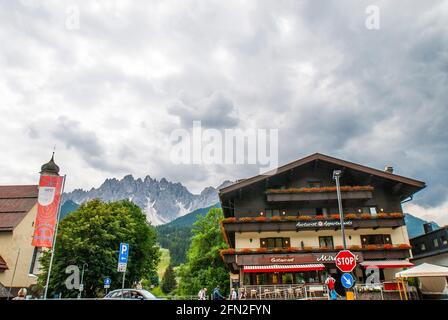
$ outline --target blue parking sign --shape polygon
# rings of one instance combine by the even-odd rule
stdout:
[[[105,278],[104,281],[104,285],[106,286],[110,286],[111,282],[111,279],[109,278]]]
[[[352,287],[353,287],[355,281],[353,277],[350,273],[343,273],[341,277],[341,282],[344,288],[349,289]]]
[[[119,260],[117,261],[121,264],[127,264],[128,260],[129,248],[129,244],[125,243],[120,243]]]

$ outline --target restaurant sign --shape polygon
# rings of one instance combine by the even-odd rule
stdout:
[[[336,220],[332,221],[300,221],[296,224],[296,228],[308,228],[312,229],[319,228],[337,228],[341,226],[341,225],[340,221]],[[353,220],[348,220],[344,221],[344,226],[352,226],[353,224]]]
[[[316,262],[327,263],[335,263],[337,253],[332,253],[330,254],[314,254],[316,257]],[[354,255],[357,263],[358,262],[362,262],[363,260],[361,253],[354,253]]]
[[[237,255],[237,265],[258,265],[281,264],[302,264],[313,263],[334,264],[337,252],[329,252],[325,253],[305,253],[281,255],[269,254],[255,255]],[[363,257],[361,252],[357,253],[354,253],[357,262],[363,262]]]
[[[295,258],[293,257],[285,257],[287,258],[279,257],[272,257],[270,260],[271,263],[293,263],[295,262]]]

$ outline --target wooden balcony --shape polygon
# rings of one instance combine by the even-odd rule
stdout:
[[[334,264],[335,257],[340,249],[323,248],[317,247],[305,247],[303,248],[286,248],[280,249],[278,248],[269,250],[265,248],[251,249],[246,248],[240,249],[225,249],[221,251],[221,256],[223,260],[230,268],[233,272],[237,272],[241,266],[248,265],[288,264],[304,264],[313,263]],[[385,260],[408,259],[410,256],[410,246],[404,244],[391,246],[389,245],[370,247],[363,247],[355,246],[347,247],[356,255],[358,264],[365,260]]]
[[[268,202],[292,202],[315,201],[322,201],[337,200],[336,187],[323,187],[321,188],[306,188],[274,189],[270,189],[266,191],[267,199]],[[373,187],[369,186],[341,186],[341,198],[344,200],[364,200],[371,199],[373,195]]]
[[[252,217],[228,218],[223,220],[223,227],[226,232],[252,232],[275,231],[298,231],[313,230],[317,231],[322,230],[338,230],[341,226],[339,218],[336,214],[329,217],[305,216],[290,216],[269,218],[263,217]],[[348,229],[371,228],[369,229],[388,228],[396,228],[405,225],[403,214],[398,213],[392,214],[380,214],[376,216],[349,214],[345,216],[344,227]]]

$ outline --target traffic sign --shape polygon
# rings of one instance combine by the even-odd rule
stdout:
[[[129,248],[129,244],[125,243],[120,243],[120,248],[119,261],[117,262],[122,263],[123,263],[127,264],[128,260]]]
[[[104,288],[109,288],[111,283],[111,279],[109,278],[105,278],[104,281]]]
[[[128,259],[129,251],[129,244],[125,243],[120,243],[119,254],[118,262],[118,266],[117,271],[120,272],[126,272]]]
[[[344,288],[349,289],[354,286],[355,281],[353,277],[350,273],[343,273],[341,277],[341,282]]]
[[[356,257],[353,253],[348,250],[342,250],[336,255],[335,259],[336,265],[340,271],[348,273],[352,272],[355,267],[356,267]]]
[[[126,272],[127,266],[127,264],[119,263],[118,264],[117,271],[120,272]]]

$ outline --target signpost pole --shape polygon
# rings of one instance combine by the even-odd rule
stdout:
[[[345,235],[344,218],[343,213],[342,202],[340,186],[340,178],[342,175],[342,170],[334,170],[333,173],[333,179],[334,179],[336,183],[336,187],[338,203],[338,207],[340,220],[343,245],[344,250],[347,250],[347,247]],[[348,297],[348,289],[344,288],[344,289],[346,293],[346,300]]]
[[[338,207],[340,220],[342,237],[343,241],[343,247],[345,251],[347,248],[345,235],[344,220],[343,212],[341,195],[340,186],[340,176],[342,175],[342,171],[340,170],[334,170],[333,173],[333,178],[334,178],[336,182],[336,186],[338,203]]]
[[[121,296],[122,294],[122,299],[124,299],[124,292],[125,276],[127,268],[128,257],[129,253],[129,244],[127,243],[120,243],[119,255],[118,264],[118,272],[123,272],[122,283],[122,291]]]
[[[125,277],[126,271],[123,272],[122,283],[122,299],[124,299],[124,291]]]
[[[59,223],[61,207],[62,203],[61,199],[59,199],[58,209],[56,222],[54,227],[53,242],[51,250],[51,254],[49,266],[47,276],[44,293],[44,300],[48,299],[47,298],[48,289],[51,273],[54,255],[55,252],[56,240],[58,232]],[[66,175],[64,175],[63,180],[61,192],[61,198],[65,188]]]
[[[109,277],[105,277],[103,281],[104,281],[105,297],[108,293],[108,290],[110,286],[111,282],[111,279]]]

